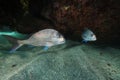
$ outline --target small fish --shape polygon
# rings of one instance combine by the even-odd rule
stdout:
[[[28,35],[26,34],[22,34],[16,31],[5,32],[1,31],[0,34],[0,35],[5,36],[10,36],[14,38],[20,39],[24,39],[28,38]]]
[[[25,40],[17,40],[17,45],[9,52],[12,53],[16,51],[16,50],[25,44],[31,45],[34,46],[45,46],[44,49],[45,50],[46,50],[50,47],[56,45],[65,43],[65,40],[63,36],[57,31],[53,29],[43,29],[45,30],[41,30],[33,34],[32,36]]]
[[[82,42],[87,43],[89,41],[96,41],[97,40],[96,36],[90,29],[86,28],[85,28],[81,36],[83,40]]]
[[[0,30],[0,36],[10,36],[17,39],[26,39],[30,36],[27,34],[23,34],[16,31],[14,31],[9,28],[11,26],[3,26],[3,28],[4,29]]]

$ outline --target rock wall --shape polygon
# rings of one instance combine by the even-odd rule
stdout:
[[[0,11],[4,11],[0,13],[0,16],[2,16],[2,19],[0,19],[0,24],[6,23],[4,24],[10,23],[11,26],[15,28],[19,31],[25,33],[29,33],[46,28],[54,28],[56,29],[65,35],[65,37],[74,40],[81,40],[81,34],[82,30],[86,27],[90,28],[96,35],[98,39],[97,41],[106,43],[109,42],[116,42],[120,41],[120,29],[119,31],[120,25],[120,15],[119,17],[120,11],[119,13],[120,8],[119,5],[120,1],[118,0],[117,1],[111,0],[68,0],[26,0],[29,2],[25,5],[22,5],[26,2],[24,0],[16,1],[13,0],[11,1],[4,0],[4,2],[6,4],[0,3],[4,5],[3,6],[1,5]],[[25,13],[26,11],[25,10],[27,10],[28,12],[31,16],[29,17],[25,17]],[[24,8],[27,4],[28,8],[26,9],[24,10]],[[15,6],[9,8],[10,4],[11,5]],[[3,15],[3,14],[7,14],[6,13],[10,16]],[[23,17],[18,17],[18,16],[22,16]],[[22,13],[24,13],[23,14],[19,14]],[[4,7],[7,6],[9,7]],[[13,15],[18,15],[16,16]]]

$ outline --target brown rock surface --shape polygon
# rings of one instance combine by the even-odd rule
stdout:
[[[44,0],[38,1],[40,0],[33,1],[35,0],[29,0],[29,11],[33,16],[28,17],[24,17],[24,16],[15,23],[14,25],[17,30],[21,32],[28,33],[34,32],[38,30],[40,30],[44,28],[54,28],[58,30],[70,39],[75,40],[81,40],[80,36],[83,29],[83,28],[87,27],[91,29],[96,35],[98,39],[97,41],[102,42],[116,42],[120,41],[120,29],[119,31],[120,25],[120,9],[119,5],[120,1],[118,0],[117,1],[113,0],[70,0],[72,1],[68,0]],[[5,23],[5,20],[6,16],[1,20],[0,18],[0,23],[1,23],[3,19]],[[7,21],[9,18],[6,20]],[[13,5],[12,3],[11,5]],[[4,10],[3,8],[2,10]]]

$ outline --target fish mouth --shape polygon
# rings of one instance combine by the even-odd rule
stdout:
[[[96,41],[97,40],[96,36],[94,40]]]
[[[95,38],[90,41],[96,41],[98,39]]]
[[[97,39],[98,38],[93,39],[96,41]]]
[[[93,37],[93,41],[96,41],[97,39],[95,35]]]
[[[65,43],[65,39],[64,38],[60,38],[59,40],[60,44],[64,44]]]

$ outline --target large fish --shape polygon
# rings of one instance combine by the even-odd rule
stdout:
[[[13,47],[13,49],[9,52],[12,53],[16,51],[16,50],[25,44],[31,45],[34,46],[45,46],[44,50],[46,50],[50,47],[56,45],[65,43],[65,40],[63,36],[57,31],[53,29],[43,29],[45,30],[41,30],[33,34],[32,36],[25,40],[17,40],[17,44],[19,45]]]
[[[90,29],[86,28],[85,28],[81,36],[83,40],[82,42],[86,42],[85,43],[89,41],[96,41],[97,40],[96,36]]]

